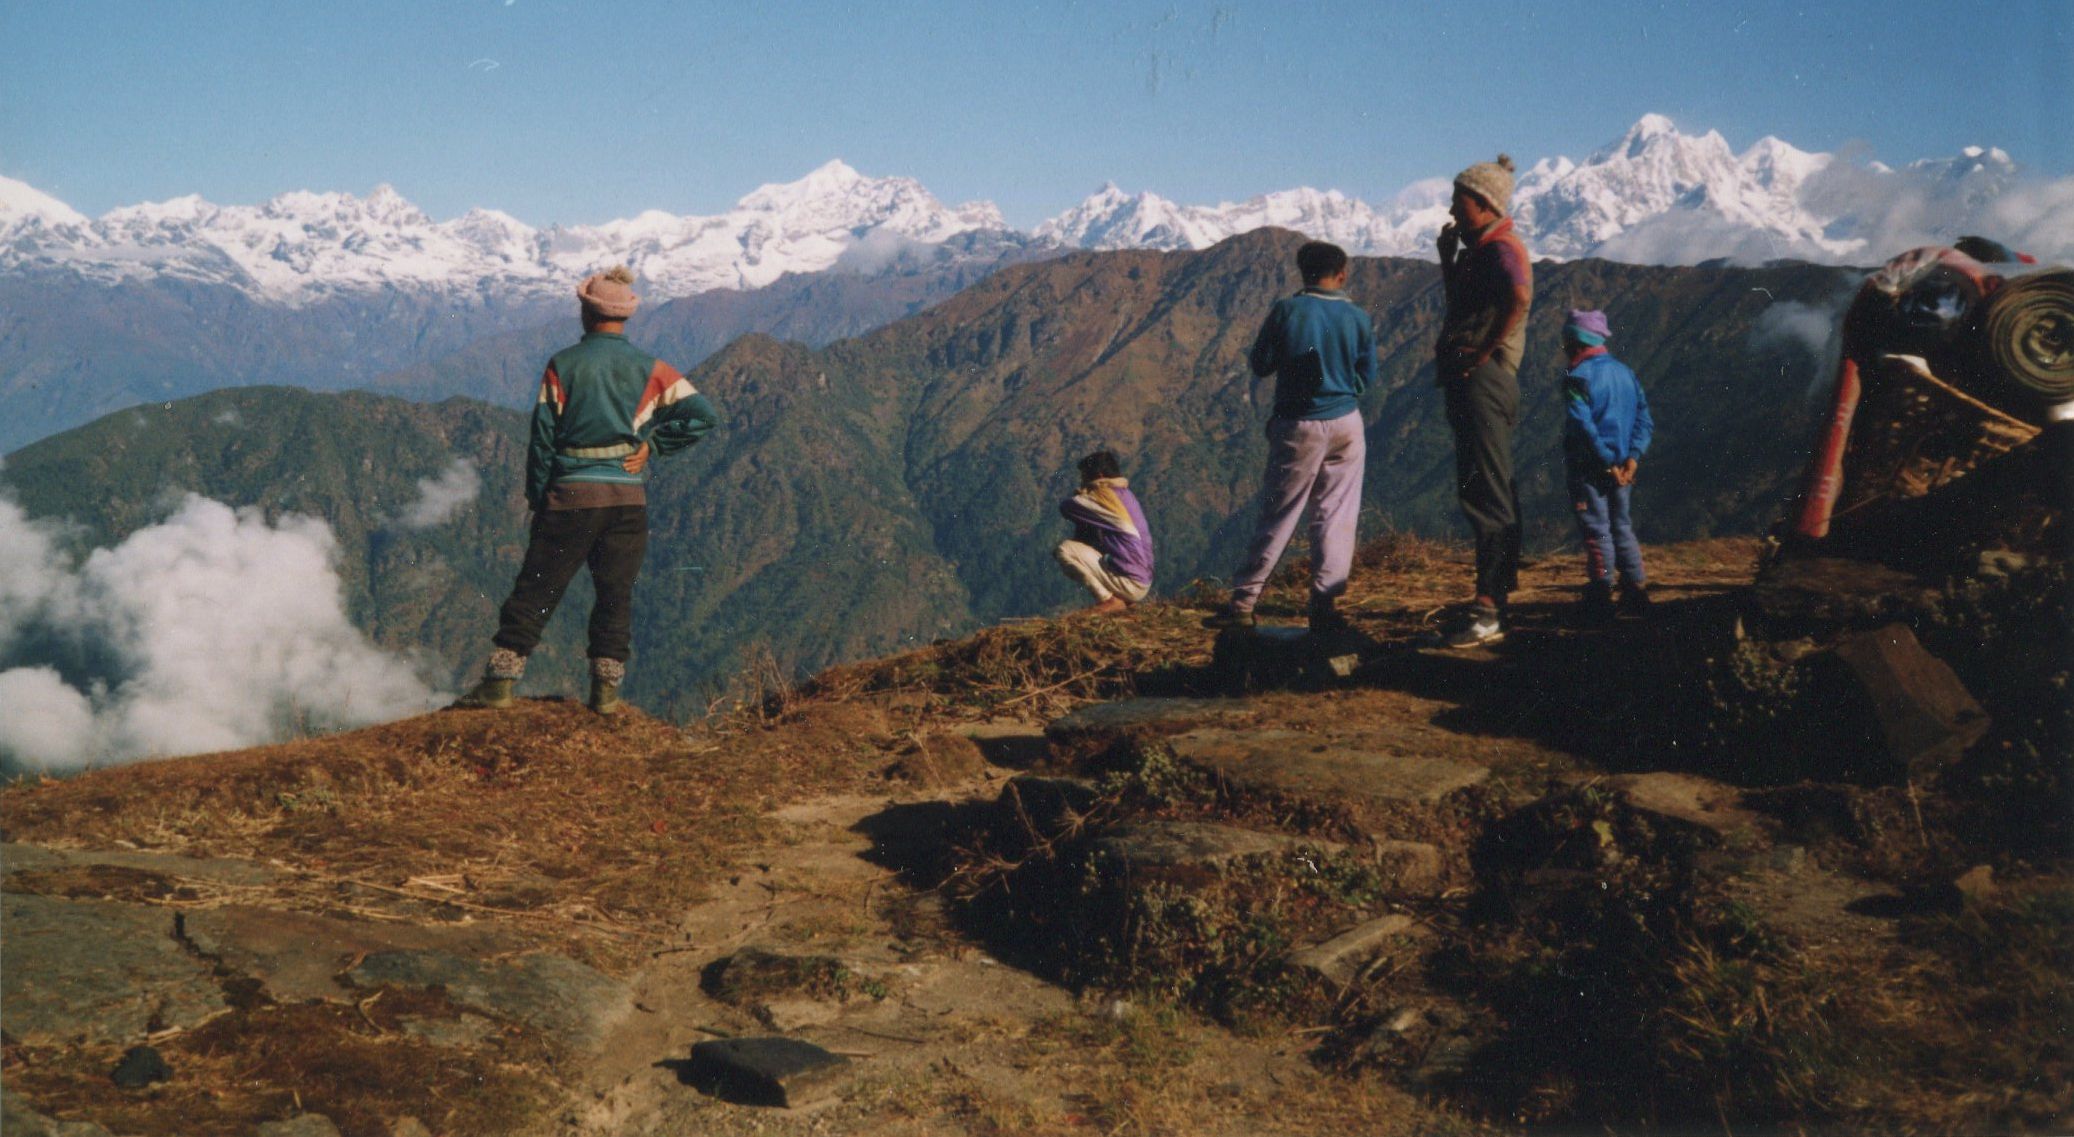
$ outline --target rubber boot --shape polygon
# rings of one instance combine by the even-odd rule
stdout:
[[[602,716],[610,716],[618,713],[624,705],[619,694],[620,684],[624,676],[624,664],[616,660],[593,658],[591,662],[591,678],[590,693],[586,703],[589,709]]]
[[[457,708],[470,709],[503,709],[514,705],[514,679],[485,676],[472,688],[457,699],[452,705]]]
[[[514,651],[499,647],[490,652],[482,679],[452,704],[454,708],[475,709],[502,709],[515,705],[514,686],[525,670],[526,658]]]

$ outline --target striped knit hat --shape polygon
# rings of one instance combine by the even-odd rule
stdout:
[[[578,287],[577,294],[585,310],[604,320],[624,320],[632,316],[637,309],[639,298],[630,287],[635,278],[631,270],[623,265],[587,277]]]

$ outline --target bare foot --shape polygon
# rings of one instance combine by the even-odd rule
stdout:
[[[1110,615],[1119,614],[1126,611],[1130,606],[1125,600],[1116,596],[1112,596],[1083,610],[1086,614],[1101,615]]]

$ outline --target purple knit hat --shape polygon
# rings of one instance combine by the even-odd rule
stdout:
[[[1567,317],[1565,326],[1566,330],[1582,333],[1578,338],[1590,344],[1600,344],[1610,337],[1610,331],[1607,319],[1602,310],[1570,310]]]

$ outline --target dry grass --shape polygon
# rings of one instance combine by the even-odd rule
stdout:
[[[484,1049],[467,1052],[431,1045],[404,1030],[411,1021],[457,1018],[459,1010],[438,993],[385,988],[357,1005],[247,1006],[157,1045],[177,1076],[143,1091],[117,1088],[108,1077],[122,1047],[94,1046],[7,1053],[6,1086],[57,1120],[84,1116],[117,1133],[144,1135],[251,1132],[255,1126],[309,1112],[327,1115],[350,1137],[386,1135],[399,1117],[414,1116],[437,1133],[497,1137],[524,1129],[552,1106],[553,1096],[543,1075],[551,1060],[544,1040],[518,1027],[500,1028]]]
[[[526,700],[510,711],[442,713],[322,739],[89,773],[69,780],[18,784],[0,794],[8,839],[72,847],[127,847],[274,862],[287,870],[269,900],[293,907],[409,920],[460,914],[501,921],[608,965],[634,959],[646,937],[692,903],[736,851],[768,836],[767,811],[790,800],[856,789],[875,781],[890,732],[882,712],[866,704],[821,704],[795,715],[787,729],[700,740],[634,712],[606,722],[571,702]]]

